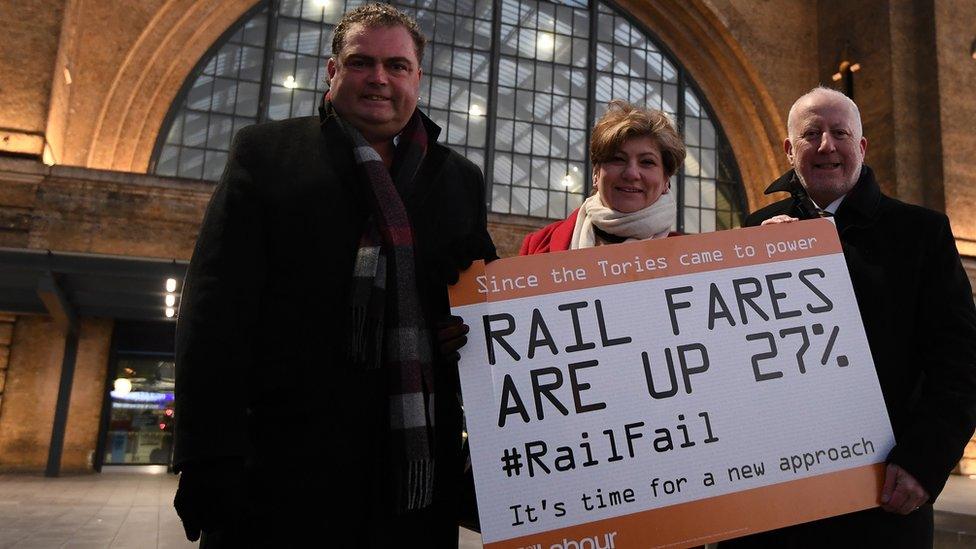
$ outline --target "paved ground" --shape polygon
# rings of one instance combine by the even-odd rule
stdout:
[[[179,520],[171,505],[176,485],[175,476],[163,474],[105,473],[49,479],[40,476],[0,475],[0,547],[33,548],[69,547],[74,548],[171,548],[194,547],[183,535]]]
[[[182,548],[195,546],[186,540],[172,505],[177,480],[173,475],[117,472],[106,472],[101,474],[62,477],[55,479],[24,475],[0,475],[0,548],[139,548]],[[976,547],[976,480],[954,475],[936,506],[937,533],[935,547],[941,549]],[[474,549],[481,546],[480,535],[463,529],[459,540],[461,549]]]
[[[173,475],[129,472],[105,472],[101,474],[70,476],[52,479],[34,475],[0,475],[0,548],[84,548],[145,549],[149,548],[168,549],[196,547],[185,539],[180,522],[172,506],[178,480]],[[465,549],[481,548],[481,539],[478,534],[464,530],[460,537],[460,548]]]

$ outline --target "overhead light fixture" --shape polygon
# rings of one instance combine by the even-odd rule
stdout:
[[[572,176],[571,175],[567,173],[561,180],[561,182],[564,187],[568,187],[572,186],[573,182]]]
[[[294,89],[298,87],[295,77],[292,75],[288,75],[285,79],[283,83],[283,87],[290,89]]]
[[[550,50],[554,48],[554,38],[552,34],[544,32],[538,32],[537,44],[539,49],[546,50]]]
[[[324,8],[328,7],[329,3],[330,3],[329,0],[315,0],[315,5],[319,7],[324,9]]]
[[[850,73],[851,72],[855,72],[859,71],[861,67],[859,63],[854,63],[849,66]]]
[[[470,107],[469,112],[470,116],[484,116],[485,112],[480,105],[475,104]]]
[[[165,303],[167,307],[174,307],[175,303],[175,295],[171,294],[167,294],[165,297]]]
[[[169,293],[175,292],[177,284],[177,282],[174,278],[170,278],[166,280],[166,285],[165,287],[167,292],[171,292]]]
[[[118,378],[113,382],[114,393],[119,396],[123,396],[129,394],[132,389],[132,384],[130,380],[125,378]]]
[[[175,315],[175,309],[171,307],[167,307],[165,311],[165,314],[167,318],[173,318]]]

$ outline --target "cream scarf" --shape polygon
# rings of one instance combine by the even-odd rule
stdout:
[[[672,192],[667,192],[650,206],[632,213],[621,213],[606,207],[603,203],[598,193],[592,195],[583,202],[578,213],[569,249],[587,248],[595,246],[597,242],[593,227],[595,226],[608,233],[631,240],[653,239],[666,237],[676,222],[676,205]]]

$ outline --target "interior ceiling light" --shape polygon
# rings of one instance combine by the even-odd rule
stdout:
[[[122,396],[126,395],[130,393],[132,389],[132,385],[129,379],[123,378],[118,378],[114,381],[113,386],[114,390],[118,395]]]
[[[175,304],[175,295],[171,294],[167,294],[165,297],[165,303],[167,307],[173,307]]]
[[[554,38],[551,34],[544,32],[539,32],[537,41],[539,49],[548,50],[554,48]]]
[[[174,278],[170,278],[166,280],[166,285],[165,287],[167,292],[171,292],[169,293],[175,292],[176,288],[177,282]]]
[[[285,79],[283,85],[286,88],[290,89],[294,89],[298,87],[298,85],[293,75],[288,75]]]

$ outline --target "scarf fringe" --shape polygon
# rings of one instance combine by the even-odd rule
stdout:
[[[421,509],[427,507],[433,502],[434,460],[416,460],[408,463],[399,472],[397,484],[400,488],[396,498],[396,509],[412,510]]]

